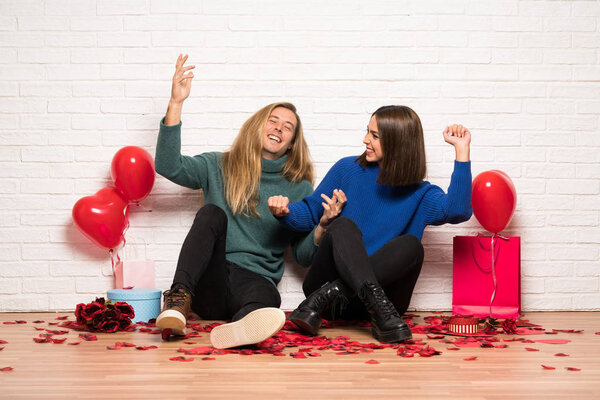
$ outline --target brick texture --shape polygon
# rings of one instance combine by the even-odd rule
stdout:
[[[109,163],[116,150],[127,145],[141,146],[153,154],[159,121],[166,110],[174,61],[179,53],[188,53],[196,68],[191,96],[184,108],[183,151],[188,154],[227,149],[244,120],[263,105],[285,99],[298,105],[317,172],[317,184],[337,158],[362,152],[362,138],[370,113],[383,104],[407,104],[418,112],[425,128],[430,181],[446,189],[451,171],[454,150],[443,142],[441,132],[447,124],[461,123],[472,129],[473,175],[488,169],[500,169],[512,176],[518,195],[517,213],[503,234],[522,237],[523,306],[525,310],[600,310],[600,7],[597,1],[477,1],[409,0],[266,2],[231,1],[153,0],[118,1],[114,0],[0,0],[0,233],[0,312],[67,310],[112,288],[109,251],[96,247],[77,230],[71,219],[71,207],[80,198],[111,184]],[[202,198],[201,193],[183,189],[158,176],[153,192],[140,207],[131,207],[125,259],[154,259],[159,289],[168,288],[181,244]],[[425,264],[410,307],[419,310],[449,310],[452,296],[452,237],[482,231],[475,218],[459,226],[428,227],[424,236]],[[303,299],[301,284],[304,271],[287,258],[288,269],[279,287],[284,309],[291,309]]]

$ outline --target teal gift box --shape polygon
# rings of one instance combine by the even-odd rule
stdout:
[[[112,289],[107,291],[107,298],[114,302],[120,301],[128,303],[134,310],[135,316],[132,320],[135,322],[147,322],[151,319],[155,319],[160,314],[161,298],[161,291],[157,289]]]

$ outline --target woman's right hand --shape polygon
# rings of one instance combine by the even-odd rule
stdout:
[[[268,199],[268,206],[271,213],[276,217],[280,218],[289,215],[289,199],[284,196],[279,195],[277,196],[273,196]]]
[[[183,56],[180,54],[176,62],[176,69],[172,80],[171,103],[180,104],[189,96],[191,88],[191,82],[194,77],[193,72],[185,73],[195,68],[195,65],[185,66],[184,65],[188,58],[188,55]]]

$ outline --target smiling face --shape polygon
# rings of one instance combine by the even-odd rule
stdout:
[[[297,124],[297,120],[293,111],[283,107],[276,107],[271,113],[266,123],[262,143],[262,152],[261,156],[266,159],[273,160],[279,159],[291,148]]]
[[[383,159],[383,151],[381,146],[380,135],[377,125],[376,117],[372,116],[369,123],[366,134],[362,142],[366,145],[366,150],[365,152],[367,162],[377,162],[379,165]]]

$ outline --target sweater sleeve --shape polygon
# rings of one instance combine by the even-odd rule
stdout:
[[[472,189],[471,182],[471,166],[470,161],[466,162],[455,161],[454,168],[447,194],[439,187],[432,185],[429,190],[425,193],[423,200],[423,205],[425,213],[425,223],[428,225],[440,225],[446,223],[452,223],[454,224],[466,221],[472,216],[471,199],[471,193]]]
[[[289,229],[301,232],[307,232],[312,230],[318,224],[323,213],[321,193],[331,197],[334,189],[339,189],[343,172],[343,168],[341,164],[344,158],[335,164],[328,172],[316,189],[312,195],[306,197],[298,202],[290,204],[289,208],[290,212],[287,216],[280,218],[280,222]]]
[[[305,232],[293,233],[293,238],[291,242],[293,256],[297,263],[304,267],[308,267],[312,262],[313,256],[318,247],[315,243],[314,236],[314,228],[310,233],[306,234]],[[303,197],[309,196],[313,191],[312,185],[306,181],[306,185],[303,185],[302,189],[303,193],[300,195]]]
[[[203,155],[198,155],[193,157],[181,155],[181,122],[177,125],[170,126],[164,125],[164,118],[160,123],[160,129],[156,148],[155,165],[156,172],[175,183],[188,188],[194,189],[207,188],[209,166],[208,161]]]

